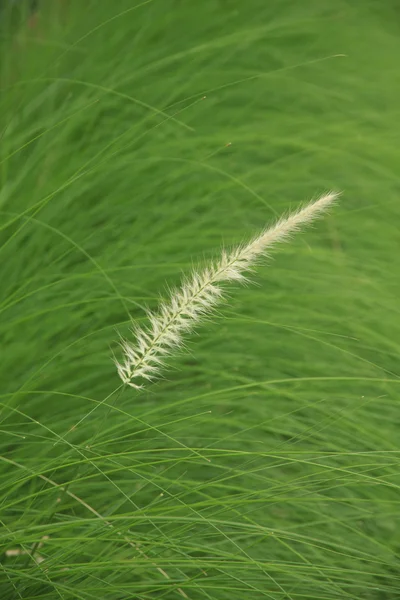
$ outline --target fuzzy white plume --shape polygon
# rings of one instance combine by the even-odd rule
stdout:
[[[228,252],[224,250],[219,261],[185,279],[180,289],[173,292],[168,301],[162,303],[157,313],[148,312],[149,324],[146,328],[134,327],[132,331],[135,338],[135,343],[125,340],[121,342],[124,358],[123,362],[116,361],[118,373],[124,383],[136,389],[141,389],[140,381],[153,379],[160,371],[165,359],[171,352],[182,344],[184,334],[188,332],[220,302],[223,291],[220,284],[227,281],[242,281],[246,279],[243,273],[251,269],[260,257],[265,256],[275,243],[286,240],[290,235],[315,219],[329,207],[338,198],[338,193],[330,192],[285,218],[281,218],[276,224],[265,230],[251,241]]]

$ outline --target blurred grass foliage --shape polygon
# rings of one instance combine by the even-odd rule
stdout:
[[[1,550],[0,593],[1,599],[162,599],[393,600],[400,598],[399,455],[399,232],[400,34],[398,2],[330,0],[151,0],[145,1],[41,0],[33,16],[27,4],[1,2],[0,153],[1,362],[0,447]],[[173,361],[166,377],[140,393],[121,389],[111,356],[118,348],[118,332],[128,334],[129,316],[142,321],[145,306],[155,307],[162,292],[179,281],[182,273],[218,252],[220,247],[248,238],[275,217],[328,189],[345,190],[339,207],[308,232],[297,237],[254,275],[256,285],[230,290],[230,300]]]

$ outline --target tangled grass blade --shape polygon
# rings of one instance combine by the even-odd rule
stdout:
[[[136,389],[143,387],[139,382],[145,380],[152,380],[160,371],[167,356],[182,344],[184,334],[190,332],[201,319],[209,314],[221,299],[223,292],[220,284],[230,281],[246,281],[245,272],[255,265],[260,257],[265,256],[276,243],[286,240],[303,226],[310,223],[323,213],[338,197],[338,193],[330,192],[286,217],[280,219],[271,227],[266,229],[249,243],[238,246],[229,252],[223,251],[220,260],[199,272],[195,272],[183,282],[182,287],[171,294],[169,301],[162,303],[157,313],[148,312],[149,324],[146,328],[133,327],[134,343],[124,339],[121,343],[124,359],[121,363],[116,360],[116,365],[119,376],[124,383]]]

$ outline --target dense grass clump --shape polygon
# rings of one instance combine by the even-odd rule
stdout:
[[[34,15],[28,3],[1,3],[0,40],[0,198],[1,320],[0,403],[1,599],[148,599],[234,600],[266,598],[277,600],[394,600],[400,597],[400,427],[398,222],[400,217],[398,159],[400,81],[397,73],[400,44],[397,3],[272,0],[121,0],[115,1],[41,0]],[[345,191],[339,206],[314,228],[279,250],[271,264],[257,268],[257,284],[234,290],[228,302],[188,340],[187,351],[172,358],[169,372],[142,392],[122,386],[111,357],[119,352],[119,334],[128,335],[131,320],[146,323],[145,306],[154,309],[167,288],[174,287],[186,272],[260,230],[265,223],[332,188]]]

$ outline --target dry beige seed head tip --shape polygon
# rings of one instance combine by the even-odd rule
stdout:
[[[121,344],[124,356],[123,362],[115,361],[119,376],[124,383],[136,389],[143,387],[140,382],[146,380],[152,380],[160,371],[167,356],[182,344],[184,334],[192,330],[201,319],[209,314],[222,297],[223,290],[220,284],[229,281],[242,281],[246,279],[244,273],[257,263],[258,258],[266,255],[275,243],[287,240],[292,234],[321,215],[338,197],[339,193],[331,192],[322,196],[317,200],[306,205],[299,210],[280,219],[271,227],[264,230],[249,243],[241,245],[228,252],[224,250],[219,260],[199,272],[194,272],[184,280],[181,288],[173,292],[168,301],[163,302],[156,313],[148,312],[149,324],[144,328],[135,325],[132,330],[135,341],[122,340]]]

